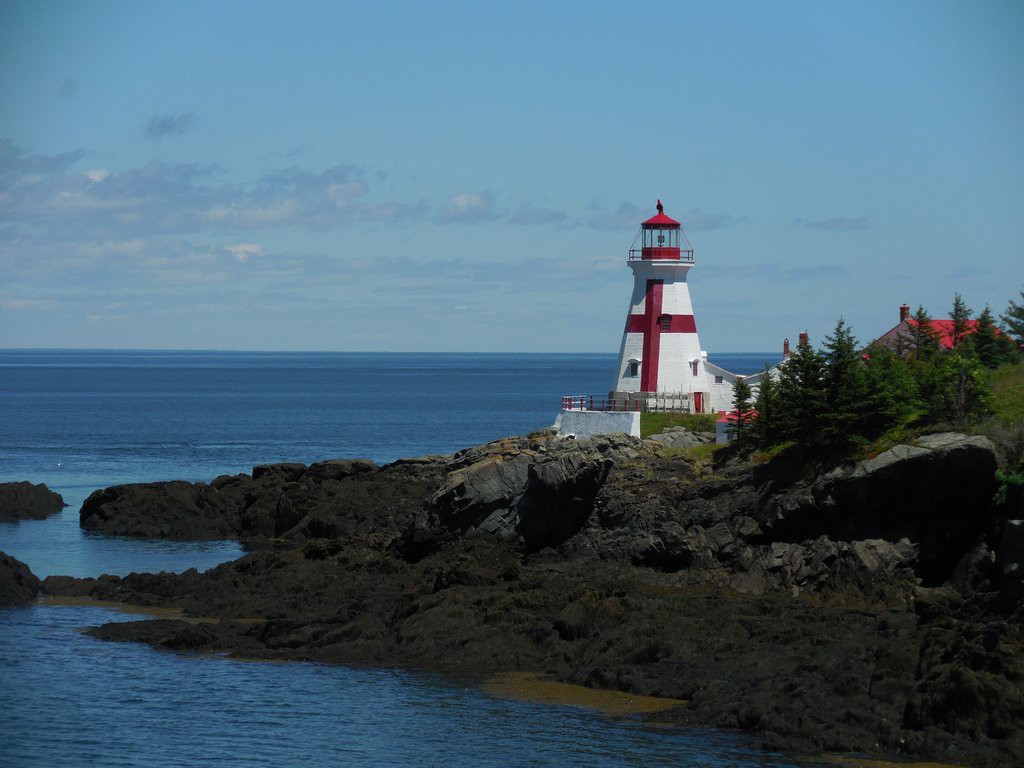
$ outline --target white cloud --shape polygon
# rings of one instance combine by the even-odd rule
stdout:
[[[438,222],[444,224],[456,223],[461,224],[472,224],[485,222],[498,218],[493,209],[491,196],[486,193],[471,193],[465,192],[453,195],[447,199],[441,207],[437,217]]]
[[[511,224],[523,225],[564,224],[567,218],[566,213],[548,208],[536,208],[531,205],[527,204],[519,207],[516,211],[508,220]]]
[[[2,305],[6,309],[15,311],[32,310],[50,310],[58,308],[58,303],[52,300],[10,299],[4,301]]]
[[[227,246],[227,249],[239,263],[245,263],[253,256],[258,256],[263,253],[263,249],[259,244],[244,242]]]

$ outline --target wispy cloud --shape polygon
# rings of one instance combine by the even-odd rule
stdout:
[[[14,311],[51,310],[57,308],[58,305],[56,301],[49,299],[44,300],[26,299],[9,299],[3,301],[0,304],[3,308]]]
[[[81,148],[55,155],[26,155],[8,139],[0,139],[0,176],[11,174],[44,174],[61,173],[86,155],[85,150]],[[0,191],[8,185],[0,181]]]
[[[263,247],[255,243],[242,242],[237,244],[225,246],[226,248],[233,256],[236,261],[242,263],[248,262],[251,257],[263,254]]]
[[[215,165],[153,161],[139,167],[122,170],[93,169],[77,174],[67,169],[85,155],[83,149],[51,156],[27,156],[9,141],[0,141],[0,221],[10,225],[0,231],[0,241],[35,239],[54,241],[54,237],[81,242],[221,230],[291,228],[324,231],[354,223],[400,223],[427,216],[428,205],[370,199],[370,189],[362,169],[352,165],[336,165],[320,172],[292,167],[269,172],[249,186],[225,182],[225,170]],[[467,218],[489,215],[489,208],[481,209],[470,201],[460,213]]]
[[[587,224],[591,227],[602,230],[615,230],[634,229],[657,212],[653,209],[642,209],[629,202],[624,202],[613,212],[596,211]],[[725,228],[747,220],[746,216],[738,218],[728,212],[705,212],[697,207],[689,211],[677,212],[668,214],[680,221],[685,231],[707,231]]]
[[[842,264],[822,264],[810,266],[793,266],[787,267],[774,263],[757,263],[742,266],[743,274],[755,281],[772,282],[797,282],[847,277],[849,273],[847,267]],[[706,264],[701,266],[702,276],[716,279],[724,279],[734,273],[737,267],[729,267],[713,264]]]
[[[708,213],[695,208],[693,211],[683,214],[681,221],[684,229],[692,231],[706,231],[722,229],[747,220],[746,217],[736,218],[730,213],[722,212]]]
[[[194,127],[198,119],[197,115],[192,112],[179,113],[178,112],[152,116],[144,127],[144,134],[149,140],[158,141],[169,135],[183,135]]]
[[[436,219],[440,224],[475,224],[487,222],[498,218],[498,214],[494,209],[492,197],[489,193],[471,193],[465,192],[453,195],[446,200],[439,210]]]
[[[565,223],[567,219],[566,213],[548,208],[537,208],[527,204],[519,207],[509,218],[507,222],[517,225],[536,225],[553,224],[560,225]]]
[[[590,227],[601,230],[620,230],[638,227],[641,221],[645,220],[654,214],[642,215],[642,210],[630,202],[623,202],[615,212],[596,212],[587,223]]]
[[[807,221],[801,218],[795,219],[792,226],[825,231],[838,232],[866,231],[870,228],[866,217],[861,216],[859,217],[835,217],[813,221]]]

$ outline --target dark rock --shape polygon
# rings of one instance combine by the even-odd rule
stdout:
[[[211,539],[232,538],[238,534],[238,517],[220,490],[211,486],[180,481],[117,486],[94,492],[86,499],[80,511],[80,526],[89,530],[120,535],[174,539]]]
[[[706,444],[714,442],[716,436],[712,433],[694,432],[683,427],[670,427],[657,434],[653,435],[647,439],[663,447],[678,449],[689,448],[697,445]]]
[[[24,563],[5,553],[0,552],[0,608],[16,607],[27,604],[35,600],[39,591],[39,580]]]
[[[770,498],[759,513],[758,520],[766,538],[798,540],[824,534],[838,539],[877,538],[893,541],[906,538],[920,545],[918,572],[928,583],[939,584],[951,577],[966,543],[974,541],[994,521],[990,503],[995,489],[996,456],[988,438],[951,433],[921,436],[915,445],[898,445],[875,458],[831,471],[809,487],[801,485]]]
[[[468,464],[471,454],[456,455],[458,468],[449,473],[444,483],[428,501],[426,508],[440,530],[449,534],[462,534],[472,530],[495,540],[521,539],[527,551],[536,551],[544,547],[563,542],[577,531],[581,522],[592,511],[594,499],[613,460],[604,456],[611,446],[608,442],[574,441],[559,441],[556,446],[544,451],[530,449],[509,451],[503,447]]]
[[[265,477],[273,476],[282,480],[289,481],[295,480],[305,472],[306,468],[305,464],[294,462],[283,462],[277,463],[254,466],[252,473],[252,480],[258,480]]]
[[[0,521],[13,521],[25,519],[33,519],[40,520],[59,512],[66,506],[60,494],[49,490],[45,484],[35,484],[25,481],[0,483]]]
[[[1007,520],[1005,525],[998,552],[998,562],[1004,577],[1017,581],[1024,581],[1024,520]]]

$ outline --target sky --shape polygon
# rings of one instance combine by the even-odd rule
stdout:
[[[842,316],[865,343],[895,325],[902,302],[944,318],[957,291],[977,313],[988,303],[998,315],[1024,285],[1024,2],[995,0],[722,2],[310,2],[4,0],[0,8],[0,348],[67,348],[375,351],[616,352],[633,288],[627,249],[658,198],[683,226],[696,254],[689,281],[702,346],[710,352],[773,351],[805,329],[818,344]]]

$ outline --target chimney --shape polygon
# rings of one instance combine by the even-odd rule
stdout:
[[[899,319],[900,323],[905,322],[909,318],[910,314],[910,305],[904,304],[899,307]]]
[[[783,345],[783,354],[784,360],[790,356],[791,352],[790,346],[790,342],[788,338],[785,338]]]
[[[799,345],[804,345],[809,343],[809,335],[807,331],[799,332]]]

